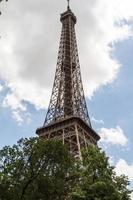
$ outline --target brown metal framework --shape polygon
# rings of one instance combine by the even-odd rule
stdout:
[[[70,151],[75,155],[80,156],[81,152],[80,149],[83,147],[87,147],[90,143],[96,145],[98,140],[100,139],[96,132],[92,129],[90,120],[85,99],[81,77],[80,68],[77,45],[75,31],[76,18],[68,6],[68,10],[62,14],[61,13],[62,30],[59,49],[55,78],[51,97],[49,106],[43,127],[39,128],[36,133],[40,136],[46,139],[54,138],[58,138],[62,139],[64,143],[68,144]]]
[[[75,29],[74,27],[76,22],[76,18],[73,13],[69,10],[61,15],[62,29],[58,58],[56,71],[53,89],[51,98],[50,103],[46,117],[44,125],[49,125],[49,124],[65,118],[69,116],[76,116],[81,118],[88,123],[88,124],[91,128],[91,124],[88,113],[85,99],[84,94],[81,77],[79,60],[75,33]]]

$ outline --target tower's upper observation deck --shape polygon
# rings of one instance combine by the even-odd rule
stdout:
[[[61,16],[60,20],[63,24],[63,22],[66,18],[71,17],[72,21],[73,19],[74,24],[76,24],[77,20],[76,16],[74,14],[71,10],[70,7],[66,12],[62,13]]]

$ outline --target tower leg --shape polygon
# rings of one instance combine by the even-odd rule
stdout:
[[[80,160],[82,160],[81,149],[80,145],[79,136],[78,132],[77,125],[75,125],[75,130],[77,141],[78,148],[79,156]]]

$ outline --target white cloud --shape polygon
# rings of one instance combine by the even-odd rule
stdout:
[[[114,156],[109,156],[109,164],[112,166],[114,166],[115,162],[115,160]]]
[[[12,111],[12,118],[16,120],[18,123],[19,125],[20,123],[20,126],[23,121],[23,119],[20,114],[18,110],[16,111]]]
[[[3,106],[6,107],[10,106],[12,109],[13,110],[19,109],[23,111],[26,111],[26,106],[22,105],[21,103],[21,99],[19,99],[18,95],[17,97],[15,93],[10,93],[12,94],[8,94],[5,98],[3,102]]]
[[[122,129],[118,126],[115,128],[111,128],[109,129],[105,128],[101,128],[99,132],[101,138],[101,142],[102,142],[112,145],[117,145],[126,146],[128,142],[128,140],[125,135]]]
[[[132,181],[133,181],[133,162],[130,166],[125,160],[121,159],[120,159],[116,165],[116,166],[115,170],[118,175],[124,174],[129,177],[129,180]]]
[[[130,182],[133,184],[133,162],[132,164],[128,164],[124,159],[120,159],[117,163],[115,169],[116,174],[119,176],[123,174],[127,176],[128,177]],[[131,195],[131,199],[133,200],[133,192]]]
[[[18,124],[18,125],[22,125],[23,122],[27,123],[25,124],[30,124],[31,120],[31,116],[30,113],[21,112],[23,111],[16,109],[18,110],[13,110],[12,113],[12,118],[16,120]]]
[[[10,91],[5,98],[3,105],[10,106],[12,110],[17,109],[23,110],[26,109],[26,102],[33,104],[38,109],[46,108],[48,104],[54,77],[55,68],[57,57],[57,51],[61,26],[59,20],[59,13],[64,11],[65,2],[61,0],[54,0],[50,1],[34,0],[13,0],[8,2],[8,4],[3,4],[3,14],[1,18],[0,28],[2,37],[0,41],[0,78],[6,82]],[[113,81],[119,71],[120,63],[112,55],[115,43],[130,37],[132,33],[131,23],[133,22],[133,0],[113,0],[109,1],[105,0],[92,0],[90,1],[86,0],[81,4],[80,0],[72,1],[72,6],[78,18],[78,23],[77,30],[81,68],[84,82],[85,92],[90,98],[98,88]]]
[[[0,92],[2,92],[4,88],[0,83]]]
[[[96,118],[92,117],[91,120],[92,121],[97,124],[101,124],[104,125],[104,121],[102,120],[94,119]]]

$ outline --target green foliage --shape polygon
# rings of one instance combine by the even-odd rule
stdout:
[[[8,200],[8,195],[10,200],[12,199],[14,200],[25,199],[30,200],[30,199],[34,200],[39,199],[64,199],[65,192],[69,192],[69,177],[72,171],[72,160],[66,148],[58,141],[48,141],[44,142],[42,139],[33,138],[29,140],[25,139],[20,140],[16,146],[15,144],[12,148],[10,147],[6,147],[0,151],[0,196],[1,200]]]
[[[80,180],[77,185],[75,194],[73,195],[73,199],[78,200],[82,199],[87,200],[128,200],[130,199],[130,195],[131,193],[127,187],[129,184],[128,178],[123,175],[118,177],[114,171],[114,167],[110,166],[109,163],[108,159],[105,154],[105,152],[103,152],[98,148],[92,146],[82,153],[83,159],[82,163],[78,166],[83,166],[81,167],[80,168]]]
[[[3,148],[0,152],[0,200],[130,200],[130,191],[126,188],[129,184],[128,179],[124,176],[117,177],[113,169],[109,164],[105,153],[96,147],[90,147],[82,153],[83,158],[82,162],[73,159],[67,149],[60,141],[45,141],[41,139],[35,138],[28,139],[21,139],[17,144],[12,147],[7,146]]]

